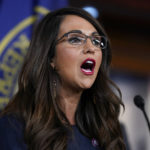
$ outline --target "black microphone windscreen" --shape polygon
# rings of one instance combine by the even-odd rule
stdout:
[[[140,95],[136,95],[134,98],[134,102],[136,106],[143,110],[144,108],[144,100]]]

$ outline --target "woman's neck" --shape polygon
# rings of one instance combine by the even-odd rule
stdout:
[[[60,92],[60,101],[62,109],[65,114],[71,125],[74,125],[75,123],[75,114],[78,104],[79,103],[82,92],[81,91],[79,92],[72,91],[68,89],[69,90],[65,90],[63,87]]]

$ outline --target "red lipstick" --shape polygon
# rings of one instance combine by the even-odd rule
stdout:
[[[85,60],[84,60],[80,67],[82,72],[86,75],[93,75],[94,74],[94,70],[96,62],[94,59],[88,58]]]

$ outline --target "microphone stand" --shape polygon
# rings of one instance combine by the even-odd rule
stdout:
[[[147,123],[149,130],[150,133],[150,123],[147,115],[145,109],[141,109],[143,113]]]
[[[134,102],[136,106],[140,109],[141,109],[141,110],[143,113],[146,120],[148,126],[149,132],[150,134],[150,123],[147,115],[144,107],[145,103],[144,105],[144,99],[139,95],[138,95],[134,97]]]

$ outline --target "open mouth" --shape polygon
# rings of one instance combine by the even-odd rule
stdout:
[[[92,75],[94,72],[95,64],[95,60],[93,59],[87,59],[82,63],[81,68],[82,72],[87,75]]]

